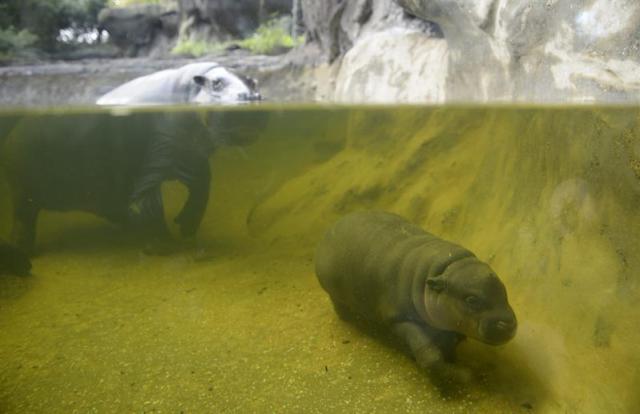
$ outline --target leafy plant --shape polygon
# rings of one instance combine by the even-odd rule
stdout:
[[[184,54],[199,57],[208,54],[218,53],[230,46],[235,45],[248,50],[256,54],[270,54],[294,47],[304,43],[304,36],[294,38],[289,34],[287,29],[290,19],[286,18],[270,20],[260,26],[253,35],[243,40],[237,41],[214,42],[187,40],[180,40],[176,46],[172,49],[172,54]]]
[[[34,53],[32,46],[38,41],[37,36],[26,30],[17,31],[12,27],[5,29],[0,29],[0,66],[10,62],[18,56],[25,56]]]
[[[33,46],[38,40],[37,36],[24,29],[17,32],[12,26],[7,29],[0,29],[0,51],[3,55],[8,56],[22,49]]]
[[[304,37],[302,36],[296,38],[292,37],[287,29],[290,19],[285,18],[283,19],[273,19],[266,22],[259,27],[253,35],[239,42],[238,45],[243,48],[247,49],[256,54],[269,54],[282,49],[290,49],[300,44],[304,43]]]
[[[216,43],[203,41],[187,40],[180,40],[171,51],[172,54],[181,55],[190,55],[195,57],[199,57],[208,54],[216,53],[222,51],[230,43]]]
[[[109,6],[114,7],[122,7],[139,4],[159,4],[164,3],[168,0],[110,0],[109,2]]]

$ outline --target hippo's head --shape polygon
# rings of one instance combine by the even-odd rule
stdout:
[[[204,104],[211,103],[226,103],[224,104],[258,101],[262,99],[261,95],[257,90],[257,85],[255,80],[241,75],[238,75],[221,66],[216,66],[202,75],[194,76],[193,81],[198,89],[191,102]]]
[[[489,344],[496,345],[506,343],[515,335],[517,327],[516,317],[508,301],[505,287],[490,267],[474,257],[468,257],[461,260],[456,261],[449,265],[442,274],[428,279],[425,288],[425,307],[430,324],[439,329],[458,332],[467,336]]]

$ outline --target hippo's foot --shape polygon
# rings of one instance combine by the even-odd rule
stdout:
[[[451,385],[458,386],[468,384],[472,379],[472,373],[468,368],[445,362],[441,362],[431,366],[429,371],[436,383],[440,385]]]
[[[148,242],[143,249],[143,253],[147,255],[158,256],[165,256],[170,255],[176,253],[181,250],[181,246],[176,241],[169,238],[157,238],[159,239],[154,239]]]
[[[428,372],[434,384],[440,388],[444,392],[457,389],[471,381],[472,377],[471,371],[466,368],[445,361],[440,350],[434,346],[426,346],[416,351],[415,357],[418,364],[421,368]]]
[[[0,275],[7,274],[22,276],[26,276],[30,275],[31,267],[31,263],[27,255],[19,249],[12,245],[1,240],[0,241]]]
[[[186,251],[197,249],[197,243],[195,239],[178,240],[168,236],[165,237],[160,237],[149,240],[144,247],[143,252],[148,255],[163,256],[174,254]]]

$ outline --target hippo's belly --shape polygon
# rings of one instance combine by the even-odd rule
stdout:
[[[127,133],[126,126],[111,123],[109,117],[84,115],[59,117],[47,116],[29,120],[18,126],[6,140],[3,149],[3,164],[13,191],[27,197],[40,208],[59,211],[76,210],[86,211],[110,218],[116,218],[125,215],[131,192],[147,147],[148,134],[141,135]]]

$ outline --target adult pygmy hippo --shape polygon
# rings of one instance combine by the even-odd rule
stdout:
[[[338,221],[326,234],[318,246],[315,258],[316,273],[321,285],[328,293],[338,314],[344,319],[360,319],[388,329],[408,347],[420,366],[427,368],[447,367],[447,362],[454,362],[456,345],[467,336],[492,345],[504,344],[515,335],[517,324],[515,315],[508,302],[505,287],[490,267],[465,248],[438,238],[394,214],[370,211],[350,214]]]
[[[228,69],[214,62],[203,62],[189,64],[176,69],[165,70],[131,80],[109,92],[97,100],[97,105],[147,105],[181,103],[236,103],[261,100],[261,96],[256,89],[256,83],[253,79],[234,73]]]
[[[161,186],[164,181],[178,180],[189,190],[189,196],[183,208],[175,220],[179,224],[183,236],[194,236],[202,218],[208,202],[210,187],[209,155],[215,150],[217,135],[200,120],[210,118],[210,114],[193,112],[161,113],[143,112],[124,117],[114,117],[104,113],[72,113],[61,116],[54,114],[35,115],[20,122],[0,145],[0,164],[11,190],[14,221],[10,242],[26,253],[32,253],[35,241],[37,218],[41,210],[89,212],[133,230],[149,240],[147,252],[156,254],[167,253],[172,241],[165,222]]]

